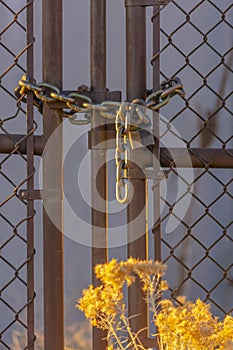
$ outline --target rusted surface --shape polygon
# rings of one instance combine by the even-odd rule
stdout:
[[[191,149],[174,148],[168,149],[160,146],[160,163],[162,168],[169,168],[173,163],[177,167],[190,167],[191,164],[193,168],[204,168],[207,166],[210,168],[233,168],[233,149],[224,149],[220,150],[216,148],[189,148]],[[21,154],[26,154],[26,142],[27,136],[25,135],[9,134],[0,134],[0,153],[5,154],[14,153],[18,150]],[[97,129],[89,132],[89,148],[110,149],[115,149],[115,129],[101,130]],[[45,140],[43,136],[34,135],[34,147],[34,156],[41,156],[44,150]],[[144,155],[144,167],[152,167],[152,157],[149,156],[149,152]],[[149,146],[151,140],[149,137],[141,142],[146,146]],[[104,141],[107,141],[106,144],[100,144]]]
[[[30,137],[26,135],[10,134],[0,134],[0,153],[5,154],[15,153],[17,150],[22,154],[26,154],[27,144],[27,138]],[[44,146],[44,138],[41,136],[34,135],[32,136],[33,140],[33,154],[39,156],[41,156],[43,152]]]
[[[157,90],[160,85],[160,57],[158,53],[160,49],[160,10],[159,6],[154,6],[153,9],[152,26],[153,24],[153,57],[152,61],[153,69],[153,89]],[[154,222],[158,224],[151,229],[154,235],[154,259],[161,261],[161,225],[158,223],[160,218],[160,187],[159,183],[155,178],[153,188]],[[164,165],[161,164],[162,150],[160,144],[160,137],[159,139],[160,131],[160,116],[159,112],[153,112],[153,134],[155,138],[155,143],[153,147],[153,161],[152,159],[153,167],[153,172],[155,175],[160,171],[160,167]],[[155,161],[159,159],[159,162]]]
[[[28,262],[27,267],[27,281],[28,279],[27,296],[28,303],[27,312],[28,340],[28,350],[35,350],[35,337],[34,310],[34,301],[35,297],[34,286],[34,253],[35,255],[34,246],[34,201],[28,201],[27,204],[27,255]],[[27,139],[27,190],[31,191],[34,187],[34,139],[33,135],[34,127],[33,98],[33,95],[34,94],[30,93],[27,98],[27,134],[29,135]],[[27,73],[30,80],[32,83],[33,77],[33,44],[34,40],[33,35],[33,4],[31,0],[27,0],[28,7],[27,12],[27,48],[28,46],[27,55]]]
[[[127,78],[127,101],[131,101],[136,98],[144,98],[146,89],[146,12],[144,7],[126,7],[126,54]],[[147,215],[147,203],[146,184],[144,179],[130,180],[134,190],[132,199],[128,205],[127,210],[128,232],[128,256],[136,257],[143,260],[147,258],[147,227],[146,223]],[[128,300],[128,310],[129,316],[138,315],[130,320],[132,330],[136,332],[148,325],[148,320],[147,307],[143,299],[143,294],[138,280],[135,284],[129,287]],[[147,337],[147,331],[143,331],[140,337]],[[140,238],[135,238],[135,232],[140,232]],[[138,151],[136,150],[130,153],[133,158],[133,153]],[[140,220],[134,220],[140,216]]]
[[[50,206],[53,210],[53,215],[60,221],[59,225],[55,226],[44,208],[43,213],[43,236],[44,258],[44,324],[45,350],[49,350],[53,349],[60,350],[64,350],[64,290],[63,249],[63,234],[58,227],[62,227],[63,214],[62,199],[49,203]],[[62,87],[62,0],[42,0],[42,26],[43,30],[42,35],[43,61],[43,81],[56,85],[60,90]],[[62,128],[60,128],[54,139],[54,146],[56,149],[52,157],[45,157],[43,164],[43,189],[47,191],[55,189],[62,189]],[[50,109],[45,105],[43,109],[43,134],[46,142],[53,132],[62,122],[62,116],[60,111]],[[48,200],[44,200],[44,205],[48,205],[49,198]]]
[[[105,263],[107,260],[107,204],[107,177],[106,154],[106,150],[92,150],[91,154],[92,200],[92,283],[96,287],[99,283],[94,273],[94,266],[99,263]],[[90,2],[90,26],[91,45],[90,50],[91,64],[90,68],[91,82],[91,89],[98,94],[98,91],[106,89],[106,0],[100,0],[98,1],[92,0]],[[102,339],[106,337],[106,332],[93,327],[93,340],[92,342],[94,350],[105,350],[107,343]],[[92,119],[91,128],[100,127],[98,126],[104,122],[97,113],[93,112]],[[103,199],[99,200],[99,195]]]

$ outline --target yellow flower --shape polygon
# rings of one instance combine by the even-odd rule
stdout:
[[[169,299],[161,300],[162,292],[168,289],[168,283],[161,279],[166,270],[166,266],[157,261],[142,261],[131,257],[126,261],[117,262],[116,258],[105,264],[96,265],[95,271],[96,275],[100,280],[102,284],[95,288],[92,285],[87,289],[83,291],[83,296],[78,301],[77,307],[85,313],[91,324],[99,328],[107,330],[107,339],[110,341],[107,350],[127,349],[127,344],[135,344],[137,337],[130,329],[130,322],[126,315],[127,311],[123,296],[123,287],[125,283],[128,286],[135,282],[136,278],[140,279],[145,296],[145,300],[149,304],[149,308],[153,313],[153,318],[158,332],[157,337],[160,350],[233,350],[233,318],[227,315],[221,323],[218,318],[213,316],[210,310],[210,306],[199,299],[194,303],[186,301],[186,297],[178,297],[176,307]],[[125,339],[121,334],[129,334],[129,339]],[[146,350],[141,345],[139,349]],[[120,348],[116,348],[119,344]]]
[[[229,350],[233,350],[233,317],[229,315],[227,315],[224,320],[224,321],[219,323],[219,327],[218,331],[214,336],[215,341],[219,344],[219,350],[223,350],[225,349]]]
[[[92,324],[93,325],[99,328],[106,329],[107,326],[106,323],[109,318],[113,318],[117,313],[117,306],[119,302],[123,299],[123,294],[117,290],[112,288],[109,286],[99,286],[95,288],[90,284],[89,288],[83,291],[83,296],[78,301],[76,307],[85,313],[86,318],[89,319]]]
[[[218,318],[214,317],[213,316],[210,311],[210,306],[199,299],[194,303],[189,302],[184,305],[176,307],[172,304],[170,300],[163,300],[161,303],[162,310],[160,311],[155,319],[155,323],[158,329],[159,343],[161,344],[161,348],[167,349],[204,350],[212,350],[217,349],[221,350],[231,349],[233,342],[233,317],[227,316],[222,324],[218,322]]]
[[[169,287],[167,281],[162,280],[160,284],[160,287],[161,291],[164,291],[168,290]]]

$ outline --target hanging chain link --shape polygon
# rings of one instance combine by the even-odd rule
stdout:
[[[122,102],[118,111],[115,119],[116,137],[116,148],[115,152],[116,172],[116,198],[119,203],[122,204],[129,202],[130,198],[131,198],[132,190],[130,181],[128,177],[128,173],[130,153],[130,145],[129,136],[131,116],[130,110],[132,105],[126,102]]]
[[[131,149],[129,135],[130,131],[137,129],[140,127],[147,128],[151,126],[151,122],[146,110],[148,108],[153,111],[157,111],[168,103],[173,96],[178,95],[184,98],[185,94],[183,85],[178,77],[162,82],[158,91],[149,91],[145,100],[141,99],[136,99],[131,102],[133,103],[125,102],[104,101],[99,104],[94,104],[90,97],[84,95],[78,92],[72,92],[67,95],[61,93],[57,87],[43,82],[37,84],[34,80],[31,84],[25,74],[15,89],[15,94],[20,101],[26,102],[26,96],[29,91],[33,91],[34,95],[34,104],[42,114],[43,110],[43,104],[48,104],[59,101],[65,104],[63,112],[63,116],[69,119],[70,122],[76,125],[83,125],[91,123],[92,111],[97,111],[104,118],[114,120],[116,131],[116,148],[115,152],[116,172],[116,198],[119,203],[123,204],[129,202],[132,195],[132,185],[128,177],[129,161]],[[84,117],[78,115],[76,114],[84,114]]]

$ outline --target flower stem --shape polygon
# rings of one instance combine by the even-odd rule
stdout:
[[[119,346],[121,350],[125,350],[125,349],[121,343],[121,342],[114,328],[114,326],[113,326],[111,321],[108,321],[109,332],[111,332],[115,338],[117,342],[117,343]]]
[[[131,330],[131,328],[129,324],[128,319],[124,316],[126,315],[123,315],[122,320],[126,327],[126,329],[128,333],[133,345],[134,345],[134,350],[138,350],[138,346],[135,340],[136,337],[137,339],[137,334],[135,337],[133,334]]]

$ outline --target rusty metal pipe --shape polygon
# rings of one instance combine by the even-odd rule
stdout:
[[[134,98],[145,98],[146,88],[146,25],[146,11],[144,7],[137,6],[139,7],[126,7],[126,42],[127,76],[126,87],[127,85],[127,101],[131,102]]]
[[[153,89],[158,90],[160,86],[160,57],[159,53],[160,49],[160,6],[158,5],[153,7],[153,14],[152,18],[153,24],[153,56],[152,60],[153,70]],[[154,222],[156,225],[152,228],[152,232],[154,235],[154,259],[161,261],[162,256],[161,247],[161,225],[159,224],[160,214],[160,186],[158,185],[153,187]],[[156,141],[153,147],[153,170],[156,175],[160,169],[159,163],[155,160],[159,159],[161,162],[161,153],[159,135],[160,135],[159,128],[159,111],[153,113],[153,133],[156,139]]]
[[[29,138],[24,136],[26,135],[13,134],[7,135],[9,134],[0,134],[0,153],[6,154],[13,153],[17,154],[17,150],[18,151],[22,154],[26,154],[27,144],[27,140]],[[34,135],[33,137],[32,135],[33,141],[33,151],[34,155],[39,156],[41,156],[43,152],[44,146],[44,140],[43,136]]]
[[[34,248],[34,201],[27,201],[27,264],[27,300],[28,304],[27,309],[27,334],[28,350],[35,350],[35,342],[34,301],[35,297],[34,284],[34,257],[35,253]],[[26,150],[27,154],[27,190],[34,190],[34,138],[32,132],[34,128],[33,94],[32,92],[27,95],[27,105],[26,109],[27,119],[27,134],[29,135],[27,139],[27,146]],[[33,41],[34,43],[33,34],[33,3],[31,0],[27,0],[27,44],[28,48],[27,53],[27,73],[31,83],[33,80]]]
[[[218,168],[233,169],[233,149],[227,149],[221,150],[214,148],[192,148],[188,149],[180,148],[172,148],[170,150],[161,146],[160,151],[160,164],[162,168],[170,167],[171,163],[174,162],[176,167],[185,168],[204,168],[206,163],[210,168]],[[25,135],[13,134],[8,135],[6,134],[0,134],[0,154],[6,154],[13,153],[16,148],[16,144],[18,143],[18,151],[22,154],[26,154],[26,142]],[[33,136],[34,142],[34,156],[42,156],[45,144],[45,140],[43,136],[35,135]],[[140,157],[142,160],[141,164],[142,168],[152,166],[152,155],[147,152],[144,152]],[[113,130],[110,135],[113,139],[115,131]],[[114,145],[110,144],[109,148],[114,148]],[[20,142],[23,138],[24,140]]]
[[[91,185],[92,191],[92,283],[96,287],[99,283],[94,273],[94,268],[96,264],[107,262],[107,176],[106,153],[105,150],[91,150],[91,171],[92,181]],[[90,34],[91,38],[90,45],[90,65],[91,89],[94,91],[106,90],[106,0],[90,0]],[[106,349],[107,341],[102,339],[106,338],[106,332],[93,327],[93,350],[102,350]],[[100,128],[104,131],[105,127],[103,120],[97,113],[93,112],[91,128],[94,132]],[[103,199],[99,200],[99,195]]]
[[[137,5],[136,7],[126,7],[126,45],[127,89],[127,101],[131,101],[136,98],[145,98],[146,86],[146,9]],[[146,222],[147,216],[147,197],[146,184],[145,180],[137,179],[131,181],[134,191],[133,197],[128,206],[127,212],[128,228],[128,255],[136,258],[143,259],[147,259],[147,227]],[[140,282],[136,281],[129,289],[128,302],[128,309],[129,315],[137,315],[137,317],[132,318],[130,322],[132,330],[136,332],[140,329],[147,327],[148,323],[147,307],[143,299],[143,294],[141,288]],[[139,334],[143,338],[147,338],[147,330]],[[140,238],[135,239],[135,232],[140,232]],[[137,150],[132,152],[137,158]],[[140,215],[140,220],[133,221]]]
[[[48,203],[49,199],[43,201],[44,207],[48,205],[52,208],[53,214],[57,221],[56,226],[54,225],[45,209],[43,211],[43,236],[44,258],[44,310],[45,350],[49,350],[53,349],[60,350],[64,350],[64,311],[63,254],[63,236],[61,231],[63,214],[62,199]],[[43,81],[54,85],[62,90],[62,0],[42,0],[42,38],[43,60]],[[54,139],[56,150],[53,154],[53,157],[45,157],[43,164],[43,186],[45,191],[55,189],[62,190],[62,128],[60,127]],[[55,109],[50,109],[45,105],[43,109],[43,128],[45,141],[47,141],[56,128],[62,124],[62,112]],[[51,170],[53,175],[51,177]]]
[[[90,0],[90,22],[91,30],[90,34],[91,40],[90,56],[91,82],[91,88],[98,91],[106,89],[106,0]]]
[[[203,168],[207,167],[212,168],[233,168],[233,149],[226,149],[202,148],[192,148],[188,150],[180,148],[172,148],[170,153],[169,149],[165,148],[161,150],[161,165],[164,167],[170,167],[174,163],[176,167],[190,167],[190,163],[193,168]]]
[[[218,168],[233,169],[233,149],[226,149],[222,150],[213,148],[190,148],[189,150],[184,148],[173,148],[169,149],[165,148],[160,148],[160,164],[162,168],[169,168],[172,166],[179,168],[203,168],[207,167],[212,168]],[[151,167],[153,163],[152,157],[152,153],[142,151],[140,155],[140,159],[142,159],[142,168]]]

